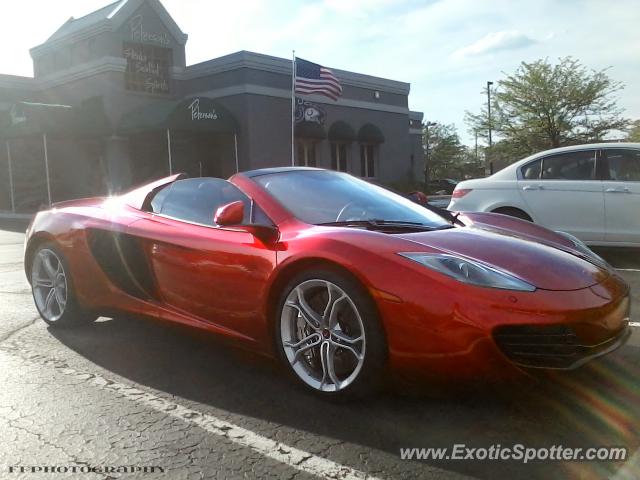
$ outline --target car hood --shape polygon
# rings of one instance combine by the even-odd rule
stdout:
[[[519,234],[510,230],[486,229],[479,227],[462,227],[439,231],[401,234],[396,236],[424,247],[438,250],[444,253],[456,254],[489,265],[513,275],[540,289],[553,290],[575,290],[585,288],[601,282],[610,276],[609,272],[545,240]],[[414,251],[422,251],[420,247]]]

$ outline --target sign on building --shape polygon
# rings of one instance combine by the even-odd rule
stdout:
[[[169,94],[171,90],[170,85],[170,70],[172,55],[172,49],[132,42],[124,42],[123,47],[123,55],[127,62],[125,77],[126,86],[127,90],[137,91],[155,94]]]

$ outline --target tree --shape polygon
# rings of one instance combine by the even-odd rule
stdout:
[[[454,124],[446,125],[436,122],[435,125],[423,126],[425,152],[427,156],[427,166],[430,179],[443,178],[454,176],[459,166],[464,162],[466,149],[461,143]]]
[[[640,142],[640,120],[635,120],[637,121],[632,122],[631,127],[629,130],[628,136],[626,140],[630,142]]]
[[[492,91],[492,112],[491,127],[503,149],[521,156],[545,149],[568,145],[600,141],[610,132],[625,129],[629,121],[621,117],[622,110],[616,104],[614,94],[623,88],[622,84],[609,78],[605,70],[597,71],[588,69],[571,57],[560,58],[558,64],[553,65],[546,59],[530,63],[522,62],[515,73],[497,82],[497,86]],[[472,130],[476,130],[485,139],[489,128],[486,106],[480,114],[466,113],[465,119]],[[487,153],[492,156],[493,151]]]

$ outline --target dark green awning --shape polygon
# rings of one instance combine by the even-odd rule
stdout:
[[[356,138],[356,134],[354,130],[350,125],[343,121],[335,121],[331,126],[328,132],[328,136],[329,140],[348,142],[353,142]]]
[[[367,123],[361,127],[359,131],[357,137],[359,142],[364,143],[372,143],[374,144],[383,143],[385,140],[384,136],[379,128],[371,123]]]
[[[327,135],[324,129],[319,123],[313,122],[302,121],[295,125],[295,135],[296,137],[312,139],[316,140],[320,140],[325,139]]]
[[[77,136],[99,134],[109,130],[109,122],[105,115],[101,98],[97,97],[84,101],[80,106],[74,107],[67,105],[26,102],[18,102],[12,105],[11,109],[0,116],[0,137],[11,138],[47,133]]]
[[[8,122],[2,130],[1,136],[9,138],[45,133],[52,133],[65,130],[72,127],[73,123],[72,114],[72,107],[67,105],[49,104],[26,102],[18,102],[13,104],[8,113]]]
[[[207,97],[195,97],[187,99],[171,101],[159,100],[146,104],[124,115],[118,128],[119,132],[124,134],[158,130],[193,131],[234,134],[239,132],[238,123],[231,113],[222,105]]]

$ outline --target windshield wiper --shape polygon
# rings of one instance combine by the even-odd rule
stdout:
[[[458,217],[460,214],[460,212],[453,213],[446,209],[433,205],[428,204],[426,205],[421,205],[425,208],[435,213],[449,221],[453,224],[456,224],[464,227],[464,223],[459,220]]]
[[[321,226],[347,226],[371,228],[375,229],[387,227],[402,229],[423,230],[438,230],[452,228],[452,225],[443,225],[435,227],[418,222],[374,219],[370,219],[366,220],[359,220],[328,222],[317,224]]]

